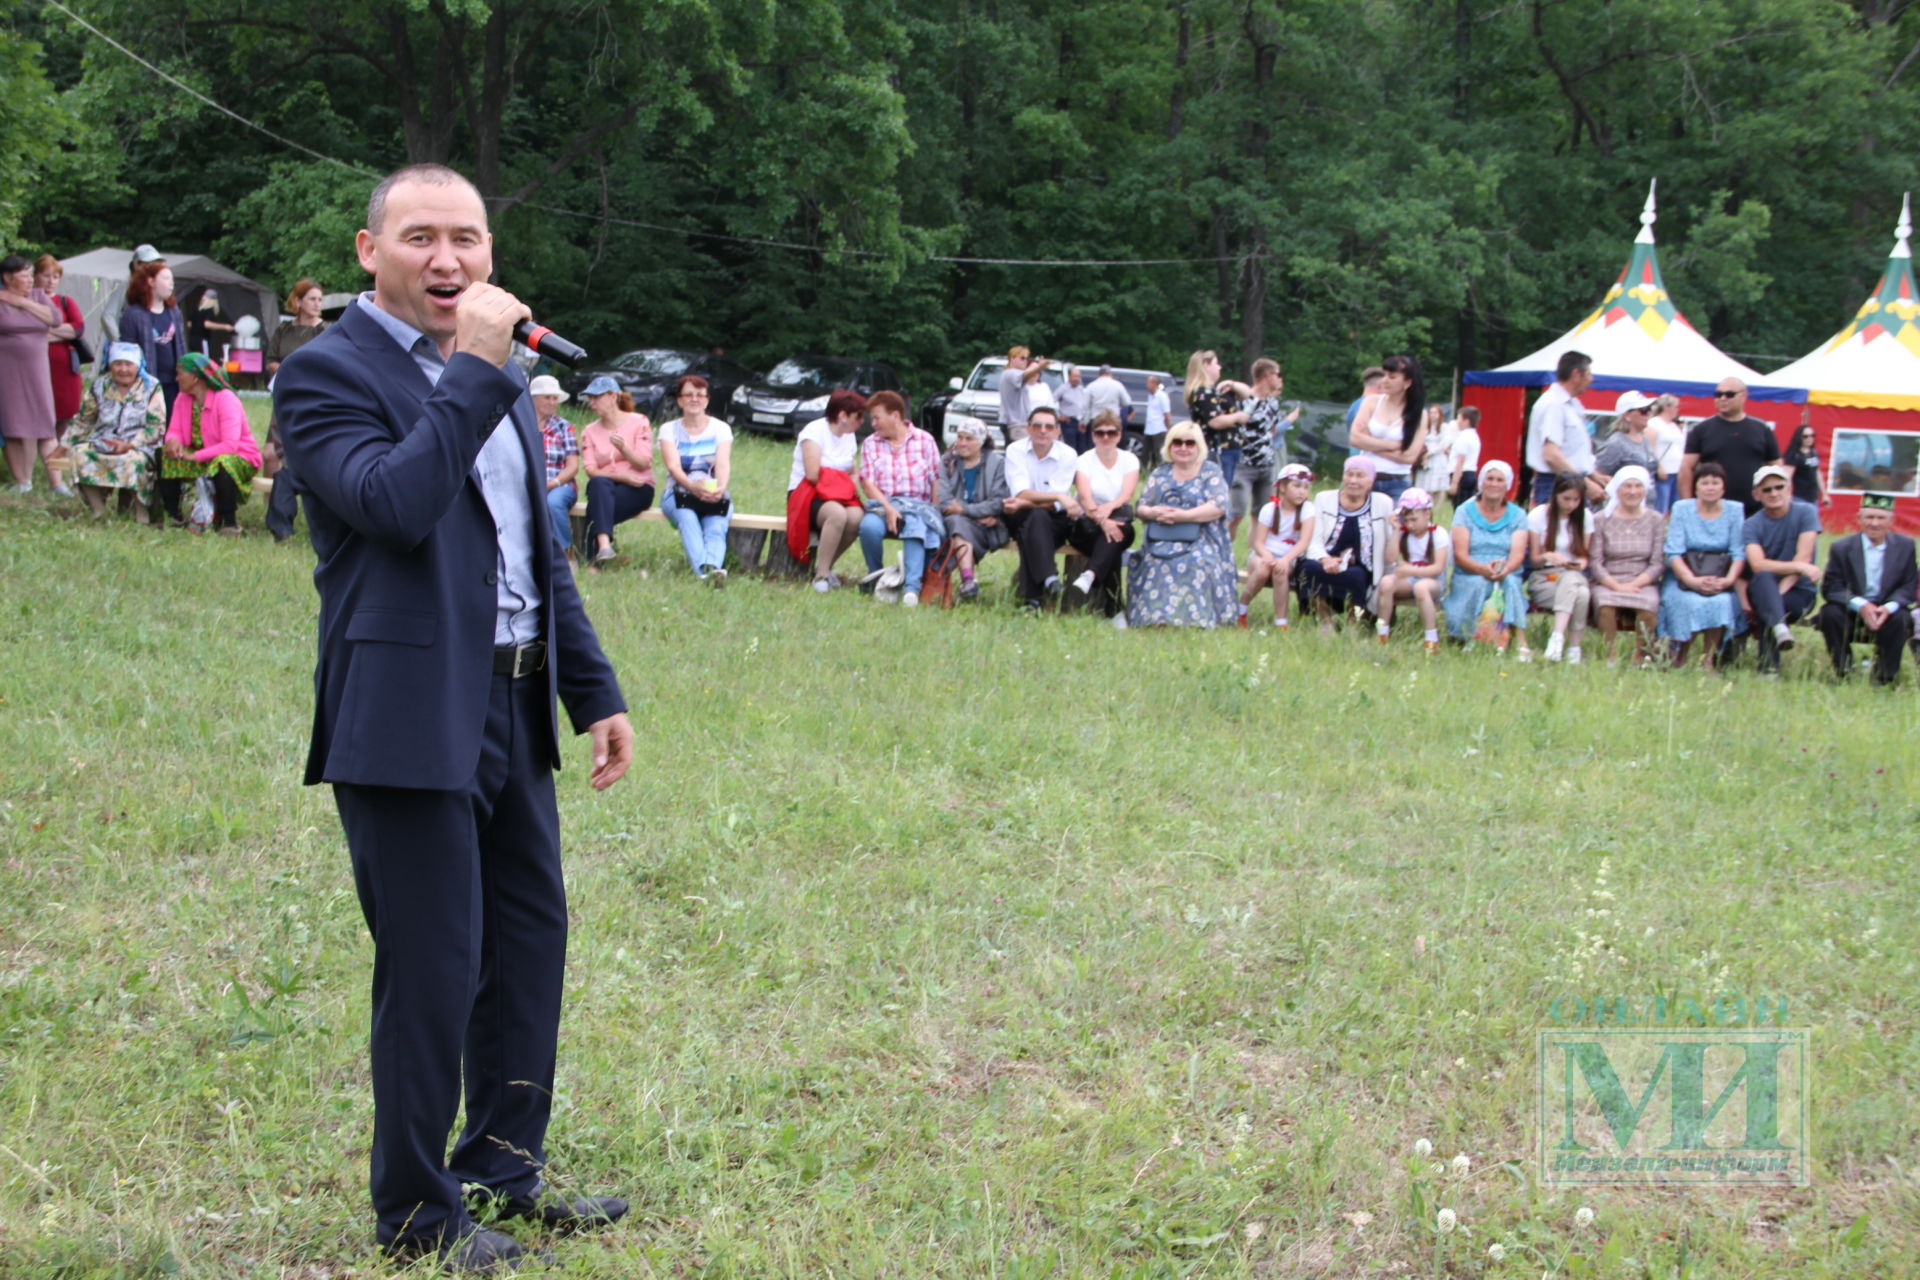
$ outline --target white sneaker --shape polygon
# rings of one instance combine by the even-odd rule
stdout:
[[[905,591],[900,600],[902,607],[910,608],[917,607],[920,601],[919,593],[915,591]]]
[[[1090,569],[1081,573],[1073,582],[1074,589],[1082,593],[1089,593],[1094,582],[1094,574]]]
[[[825,578],[815,578],[812,584],[812,588],[816,593],[825,594],[829,593],[833,588],[831,582]]]
[[[724,568],[715,566],[709,568],[706,579],[710,586],[717,590],[725,588],[728,575]]]
[[[1124,631],[1129,628],[1129,624],[1124,613],[1116,613],[1111,620],[1111,624],[1115,629]]]
[[[1772,632],[1779,651],[1785,652],[1795,648],[1795,640],[1791,629],[1785,622],[1774,625]]]
[[[29,483],[15,485],[15,492],[18,494],[26,494],[31,492],[33,486]]]
[[[1582,647],[1575,645],[1567,648],[1565,652],[1565,661],[1567,665],[1579,665],[1583,660]]]
[[[56,483],[50,486],[52,493],[58,496],[65,497],[72,497],[76,495],[73,489],[63,483]]]
[[[1544,660],[1550,663],[1556,663],[1561,661],[1565,644],[1564,633],[1553,633],[1548,639],[1544,652]]]

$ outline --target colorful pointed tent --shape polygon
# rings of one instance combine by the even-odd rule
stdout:
[[[1811,402],[1865,408],[1920,410],[1920,294],[1916,293],[1910,245],[1912,228],[1910,196],[1904,201],[1894,246],[1877,288],[1861,305],[1852,322],[1814,352],[1769,376],[1768,382],[1807,388]]]
[[[1869,492],[1896,494],[1895,522],[1903,532],[1920,532],[1920,294],[1916,291],[1910,244],[1912,225],[1910,195],[1903,203],[1894,246],[1879,284],[1858,310],[1852,322],[1810,354],[1771,375],[1769,381],[1807,388],[1807,416],[1824,469],[1823,479],[1832,503],[1825,520],[1829,528],[1852,523],[1862,494]]]
[[[1676,307],[1664,284],[1652,230],[1656,219],[1653,184],[1640,217],[1641,228],[1625,266],[1596,309],[1558,339],[1523,358],[1494,370],[1468,372],[1464,380],[1471,386],[1541,386],[1551,381],[1559,357],[1567,350],[1578,350],[1592,358],[1596,389],[1684,395],[1711,394],[1714,384],[1725,377],[1738,377],[1750,385],[1750,399],[1799,400],[1805,398],[1719,350],[1693,327]]]
[[[1543,387],[1552,382],[1558,359],[1569,349],[1591,356],[1594,384],[1584,401],[1592,410],[1611,405],[1614,397],[1594,393],[1636,390],[1648,394],[1670,393],[1683,398],[1682,413],[1701,415],[1711,412],[1713,387],[1723,378],[1736,377],[1749,384],[1749,401],[1803,402],[1807,394],[1800,388],[1783,386],[1722,352],[1692,326],[1675,305],[1664,284],[1654,241],[1655,187],[1651,182],[1638,233],[1625,267],[1595,309],[1561,337],[1521,359],[1492,370],[1466,371],[1464,400],[1481,408],[1483,455],[1517,463],[1524,427],[1525,387]]]

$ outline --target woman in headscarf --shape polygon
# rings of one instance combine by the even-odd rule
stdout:
[[[1452,533],[1454,568],[1443,607],[1451,635],[1472,644],[1481,612],[1497,588],[1503,604],[1490,629],[1496,655],[1504,656],[1515,632],[1519,637],[1517,660],[1526,661],[1532,656],[1526,642],[1525,622],[1528,605],[1524,584],[1529,531],[1525,511],[1507,499],[1514,479],[1509,464],[1495,458],[1480,468],[1476,498],[1455,511]]]
[[[137,523],[148,524],[155,472],[154,461],[164,424],[164,400],[157,381],[141,369],[142,354],[138,344],[115,342],[107,349],[103,372],[93,379],[63,440],[72,460],[72,477],[91,515],[104,515],[109,490],[129,494]]]
[[[188,482],[206,478],[213,485],[214,528],[225,535],[238,536],[236,507],[246,499],[262,459],[242,405],[229,384],[222,366],[200,353],[191,352],[181,357],[175,369],[179,390],[164,441],[160,478],[156,487],[160,501],[177,526],[185,528],[187,521],[181,510],[181,491]]]
[[[1613,474],[1608,486],[1609,504],[1595,519],[1590,543],[1592,599],[1598,613],[1603,655],[1610,666],[1615,662],[1615,636],[1622,620],[1635,630],[1634,666],[1644,665],[1651,651],[1660,600],[1659,584],[1664,573],[1665,518],[1647,503],[1653,488],[1652,475],[1643,467],[1628,464]]]

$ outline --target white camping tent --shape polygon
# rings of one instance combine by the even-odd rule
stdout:
[[[80,305],[86,324],[85,337],[97,353],[104,351],[104,343],[118,339],[118,319],[124,307],[132,250],[105,246],[61,261],[64,272],[61,289]],[[199,293],[208,286],[217,288],[222,308],[233,321],[249,314],[261,322],[262,342],[278,322],[280,302],[274,291],[202,255],[181,255],[166,258],[175,275],[176,293],[184,312],[198,301]]]

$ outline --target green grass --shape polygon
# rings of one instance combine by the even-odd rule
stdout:
[[[561,1243],[559,1273],[577,1276],[1269,1276],[1318,1275],[1895,1276],[1920,1250],[1916,1081],[1913,682],[1890,694],[1820,680],[1817,643],[1790,654],[1787,680],[1531,667],[1320,635],[1117,633],[1087,618],[1022,619],[1003,606],[913,613],[751,580],[714,594],[691,584],[669,528],[646,525],[584,593],[643,736],[635,771],[609,794],[592,794],[577,741],[559,781],[574,925],[552,1154],[559,1184],[632,1195],[637,1213],[613,1233]],[[0,1026],[0,1275],[41,1277],[377,1275],[363,1185],[371,1108],[364,1044],[370,953],[328,793],[298,786],[310,715],[311,553],[258,535],[218,540],[69,519],[42,493],[0,503]],[[1554,996],[1780,994],[1815,1036],[1812,1186],[1804,1190],[1541,1188],[1533,1175],[1533,1039]],[[742,509],[777,511],[788,446],[745,439],[738,460]],[[1410,1152],[1420,1137],[1473,1172],[1433,1175]],[[1441,1241],[1430,1227],[1435,1207],[1453,1208],[1464,1230]]]

